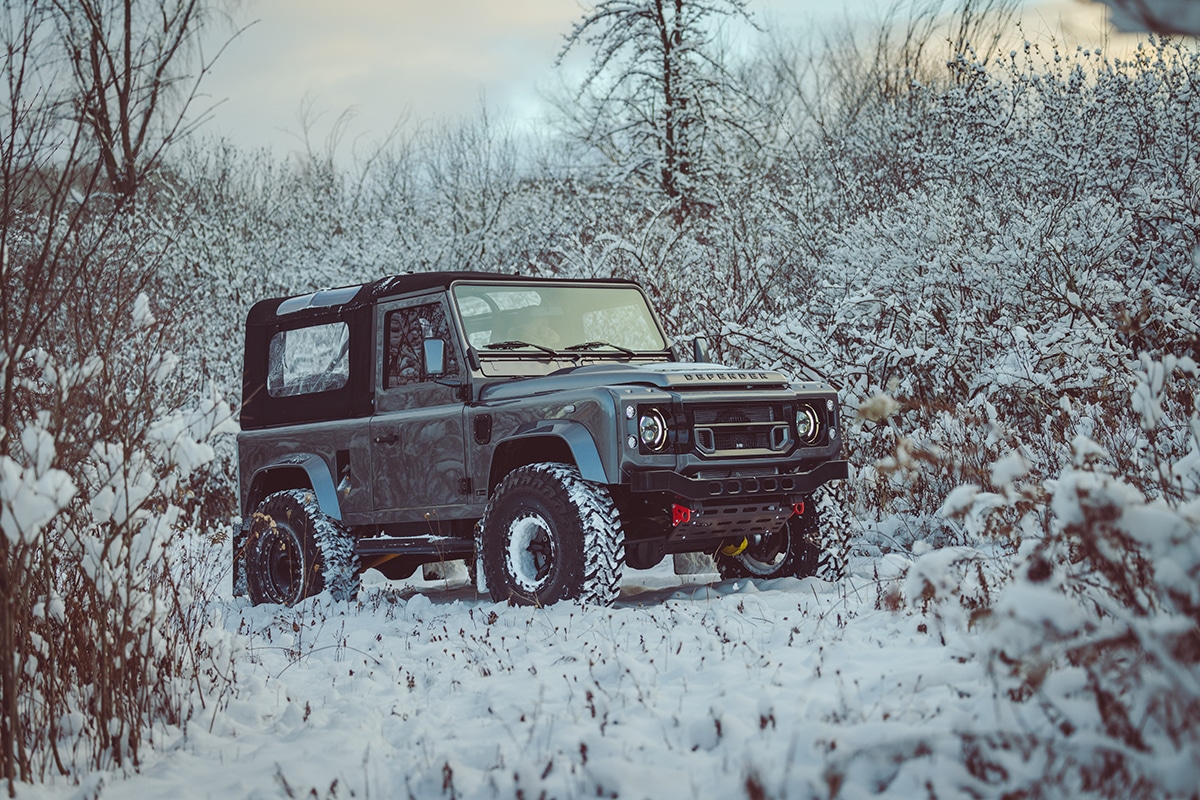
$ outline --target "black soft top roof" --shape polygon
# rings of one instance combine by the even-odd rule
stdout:
[[[536,283],[559,282],[638,285],[634,282],[623,279],[559,279],[473,271],[416,273],[385,277],[369,283],[324,290],[297,296],[273,298],[257,302],[251,309],[247,318],[247,326],[272,325],[284,319],[298,319],[327,313],[334,307],[340,312],[348,312],[371,304],[379,299],[437,289],[447,289],[456,281],[494,281],[518,283]]]

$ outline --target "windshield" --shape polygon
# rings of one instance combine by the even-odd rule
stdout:
[[[452,290],[469,344],[480,352],[497,352],[505,350],[568,351],[586,351],[593,354],[662,351],[667,345],[641,292],[633,287],[609,287],[574,285],[493,285],[459,284]]]

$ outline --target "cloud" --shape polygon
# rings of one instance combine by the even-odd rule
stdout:
[[[298,129],[296,114],[306,95],[331,118],[349,107],[355,110],[358,128],[382,132],[409,113],[417,119],[472,113],[482,93],[497,107],[525,101],[534,92],[537,76],[550,73],[564,33],[579,13],[579,6],[559,0],[443,0],[433,3],[410,0],[344,0],[336,5],[323,0],[259,0],[244,7],[247,18],[259,20],[230,46],[204,87],[216,99],[229,98],[218,110],[214,121],[217,131],[253,145],[276,144],[287,140],[280,128]]]
[[[537,89],[554,80],[554,61],[572,24],[581,18],[585,7],[572,0],[345,0],[248,0],[242,7],[242,23],[258,20],[227,49],[203,87],[213,100],[225,99],[207,129],[246,146],[296,147],[300,125],[296,117],[306,96],[315,112],[324,112],[315,135],[349,108],[355,115],[352,131],[378,137],[406,118],[412,123],[475,114],[484,95],[490,110],[530,118],[540,109]],[[1028,2],[1023,10],[1024,37],[1044,42],[1052,35],[1068,45],[1104,46],[1116,55],[1130,38],[1110,33],[1103,4],[1075,0]],[[879,14],[878,0],[850,0],[841,6],[820,0],[756,0],[750,7],[759,21],[799,29]]]

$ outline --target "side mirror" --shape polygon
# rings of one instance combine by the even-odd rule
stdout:
[[[693,341],[693,361],[699,363],[705,363],[710,361],[709,344],[707,337],[703,336],[697,336]]]
[[[439,377],[445,373],[445,343],[442,339],[434,338],[424,338],[423,343],[423,370],[425,375],[429,377]]]

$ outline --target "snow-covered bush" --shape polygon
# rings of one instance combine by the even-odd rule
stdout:
[[[856,214],[832,212],[844,227],[812,248],[814,267],[797,270],[793,303],[752,351],[800,368],[812,359],[839,385],[849,406],[863,410],[846,439],[860,470],[860,509],[888,519],[888,536],[859,543],[865,548],[910,550],[915,559],[900,583],[884,585],[881,602],[919,609],[944,637],[971,628],[985,631],[980,660],[994,669],[1005,716],[996,727],[963,729],[962,760],[972,779],[957,788],[1020,795],[1193,796],[1198,782],[1194,720],[1198,702],[1196,606],[1198,528],[1196,478],[1197,242],[1200,236],[1195,86],[1200,55],[1180,43],[1152,39],[1125,63],[1088,51],[1041,53],[1030,45],[989,66],[966,55],[948,59],[953,81],[910,85],[909,98],[844,129],[843,152],[886,130],[905,141],[906,163],[920,162],[900,191]],[[890,123],[915,106],[922,123],[908,128]],[[897,398],[879,413],[884,394]]]
[[[5,58],[0,62],[0,114],[5,132],[0,150],[0,452],[0,753],[0,775],[13,795],[15,782],[138,765],[146,743],[183,729],[195,710],[216,699],[229,677],[230,641],[205,607],[218,575],[205,567],[229,508],[209,502],[227,489],[196,484],[213,459],[212,440],[229,426],[231,409],[191,366],[183,370],[173,348],[185,318],[172,276],[163,271],[183,220],[155,199],[170,188],[161,179],[159,157],[175,130],[155,104],[164,81],[174,86],[175,71],[167,63],[194,31],[184,14],[141,29],[136,23],[155,16],[145,3],[125,4],[123,11],[94,5],[85,25],[78,7],[36,1],[5,6],[0,23]],[[109,34],[123,26],[133,59],[98,58],[96,69],[71,73],[67,51],[106,52]],[[118,83],[130,91],[111,116],[97,112]],[[174,46],[157,51],[158,37],[173,38]]]
[[[985,483],[987,468],[1007,447],[1020,446],[1035,475],[1049,479],[1069,462],[1069,444],[1077,433],[1096,437],[1138,487],[1154,494],[1157,474],[1140,458],[1171,442],[1139,451],[1125,398],[1143,352],[1155,357],[1196,352],[1199,276],[1193,253],[1200,237],[1195,82],[1200,73],[1200,54],[1179,43],[1153,39],[1129,61],[1110,60],[1096,52],[1047,53],[1032,44],[988,64],[969,53],[951,53],[942,81],[912,82],[900,96],[862,109],[835,135],[842,147],[828,159],[832,173],[863,175],[854,152],[880,137],[899,138],[919,168],[857,215],[850,207],[858,195],[848,189],[829,192],[828,203],[847,206],[835,233],[820,240],[805,233],[791,250],[811,241],[812,262],[792,272],[778,270],[776,280],[788,282],[790,299],[752,354],[773,357],[796,369],[813,364],[839,386],[850,409],[885,391],[901,403],[891,425],[861,422],[847,439],[854,459],[866,469],[892,455],[903,438],[913,466],[892,480],[871,479],[863,496],[870,508],[925,515],[930,535],[947,536],[930,514],[959,482]],[[941,453],[955,453],[953,470],[945,471]],[[877,167],[886,178],[894,167],[887,160]]]
[[[1141,430],[1151,439],[1164,422],[1185,440],[1177,457],[1158,462],[1164,485],[1150,497],[1114,469],[1115,459],[1093,439],[1078,435],[1071,446],[1071,462],[1051,481],[1028,483],[1025,458],[1013,452],[992,466],[996,492],[967,484],[951,494],[941,512],[968,528],[981,544],[981,548],[913,549],[918,556],[893,592],[893,604],[920,608],[947,630],[981,629],[978,657],[996,682],[999,717],[995,728],[963,730],[963,759],[974,779],[1004,793],[1032,796],[1089,794],[1107,797],[1193,797],[1200,782],[1200,741],[1193,721],[1200,712],[1200,497],[1195,477],[1200,438],[1195,362],[1167,357],[1161,362],[1143,358],[1144,373],[1127,395],[1141,415]],[[1191,397],[1188,418],[1167,422],[1160,409],[1173,377]],[[1016,553],[1015,559],[994,561],[995,547]]]
[[[215,547],[216,521],[188,513],[187,480],[213,459],[212,438],[229,429],[232,410],[214,394],[191,403],[165,405],[178,360],[163,347],[164,324],[155,320],[146,295],[141,294],[127,316],[113,322],[110,345],[77,363],[38,349],[4,368],[17,374],[6,402],[11,413],[0,461],[0,527],[3,531],[4,612],[2,626],[14,668],[5,681],[6,746],[13,757],[11,778],[25,780],[61,773],[77,776],[86,769],[135,766],[146,738],[184,725],[229,676],[230,640],[213,629],[205,595],[214,591],[218,576],[203,564]]]
[[[786,108],[759,149],[721,152],[727,164],[707,177],[705,210],[676,221],[668,196],[632,188],[579,149],[558,143],[522,153],[494,115],[393,140],[340,172],[330,154],[316,151],[286,161],[224,147],[192,150],[176,170],[195,209],[177,272],[188,292],[229,330],[237,330],[250,303],[263,297],[361,281],[394,271],[465,268],[562,276],[624,276],[643,281],[674,336],[708,335],[720,360],[824,375],[842,391],[847,411],[885,391],[902,404],[891,424],[859,423],[846,440],[865,478],[861,509],[911,515],[916,536],[956,541],[934,512],[955,485],[986,482],[988,466],[1008,448],[1021,447],[1035,476],[1052,477],[1069,461],[1069,443],[1076,434],[1093,435],[1117,458],[1137,462],[1124,425],[1099,423],[1129,412],[1120,396],[1133,377],[1137,354],[1187,353],[1196,344],[1200,273],[1191,254],[1200,237],[1195,82],[1200,55],[1181,43],[1152,38],[1130,61],[1032,44],[1007,52],[975,53],[966,42],[936,58],[933,28],[917,21],[900,51],[860,52],[875,60],[860,70],[835,62],[813,98],[802,81],[755,88]],[[198,358],[236,394],[241,353],[238,337],[200,337],[184,357]],[[914,468],[889,476],[873,468],[904,440]],[[1142,489],[1155,479],[1135,464],[1129,477]],[[957,455],[950,473],[930,462],[946,451]]]

